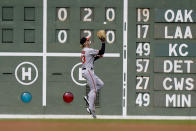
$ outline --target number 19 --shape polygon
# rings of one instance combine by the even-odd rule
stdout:
[[[148,22],[149,21],[150,13],[149,9],[145,9],[139,8],[137,10],[137,21],[140,22]]]

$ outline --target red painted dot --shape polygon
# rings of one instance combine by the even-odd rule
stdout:
[[[65,92],[63,95],[63,100],[67,103],[69,103],[73,101],[74,97],[72,93],[70,92]]]

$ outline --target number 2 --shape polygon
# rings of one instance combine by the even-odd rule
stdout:
[[[84,11],[88,13],[84,16],[83,21],[91,22],[92,20],[93,19],[89,17],[91,16],[93,12],[91,8],[84,8]]]

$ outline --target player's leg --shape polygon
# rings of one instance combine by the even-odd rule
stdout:
[[[99,77],[95,75],[96,85],[96,87],[97,91],[101,89],[104,85],[104,83]]]
[[[95,111],[95,106],[96,94],[96,90],[95,89],[91,89],[88,95],[89,109],[92,109],[90,110]]]
[[[90,88],[90,93],[89,91],[88,96],[89,108],[93,111],[95,111],[95,103],[94,105],[96,98],[96,80],[93,72],[89,70],[88,71],[86,74],[86,76],[87,82]]]

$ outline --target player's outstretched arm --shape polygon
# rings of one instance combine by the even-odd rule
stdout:
[[[98,55],[94,57],[94,61],[96,61],[98,59],[104,57],[102,55]]]
[[[100,56],[104,54],[105,52],[105,41],[102,41],[102,45],[100,50],[99,51],[98,55],[100,55]]]
[[[95,58],[94,61],[95,61],[100,58],[104,56],[103,55],[105,52],[105,40],[100,40],[102,41],[102,44],[101,48],[98,53],[94,58]]]
[[[105,45],[106,35],[105,30],[99,30],[97,33],[97,37],[101,40],[102,44],[101,49],[100,49],[98,54],[96,54],[102,56],[105,52]]]

